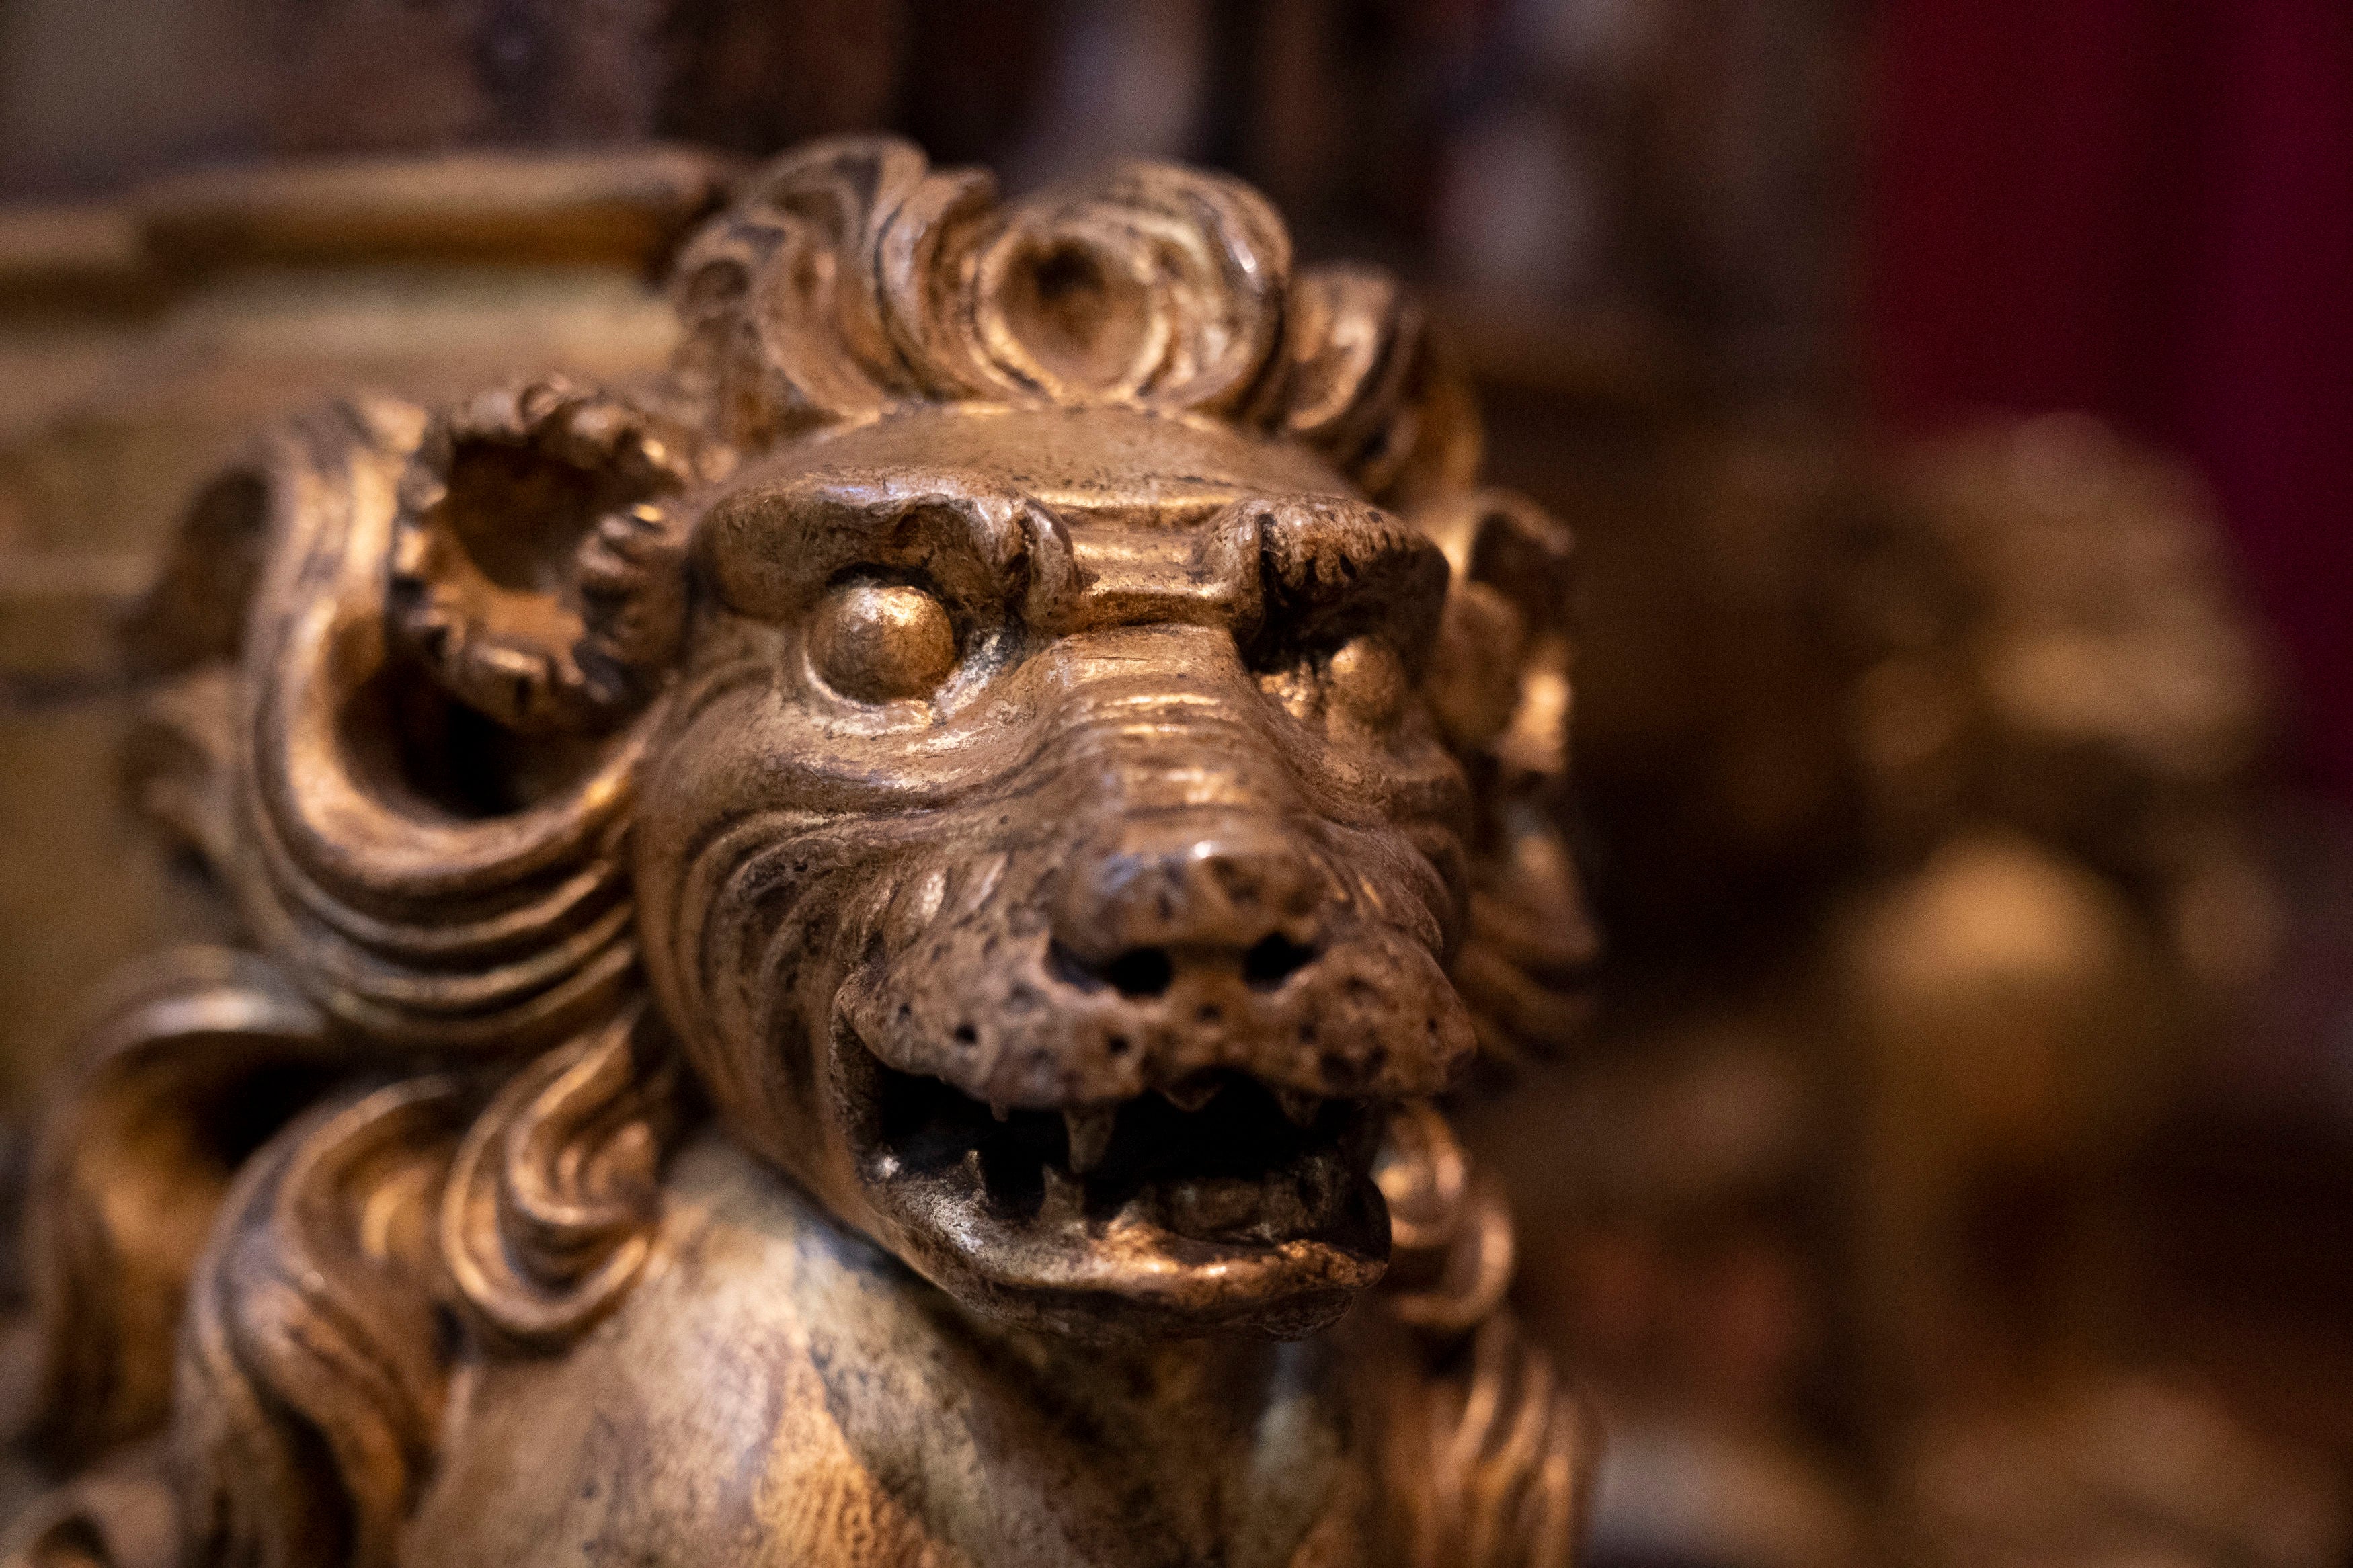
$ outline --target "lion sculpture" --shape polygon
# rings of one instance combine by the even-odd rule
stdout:
[[[15,1529],[16,1564],[1565,1564],[1593,1446],[1576,1400],[1503,1307],[1512,1232],[1432,1104],[1469,1067],[1558,1041],[1593,944],[1559,826],[1569,688],[1566,533],[1523,500],[1474,488],[1476,419],[1412,303],[1373,270],[1293,267],[1284,227],[1255,193],[1214,174],[1134,164],[1015,203],[897,142],[859,138],[807,147],[752,177],[676,260],[682,348],[660,385],[623,391],[541,379],[433,410],[359,396],[280,429],[200,495],[128,637],[145,693],[132,764],[143,807],[212,868],[249,943],[165,955],[117,985],[36,1144],[24,1229],[30,1309],[10,1373],[23,1441],[64,1479]]]

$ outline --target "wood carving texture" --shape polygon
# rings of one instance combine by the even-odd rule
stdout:
[[[134,634],[152,683],[133,768],[160,823],[215,865],[256,951],[175,954],[126,987],[44,1130],[27,1232],[37,1310],[16,1395],[26,1439],[71,1478],[15,1531],[12,1563],[542,1563],[1556,1565],[1567,1563],[1591,1444],[1574,1400],[1501,1305],[1514,1255],[1508,1216],[1434,1106],[1471,1062],[1559,1043],[1593,944],[1558,824],[1570,691],[1566,533],[1520,499],[1478,490],[1475,416],[1409,299],[1373,270],[1294,268],[1278,216],[1244,186],[1179,168],[1133,164],[1008,205],[980,173],[935,171],[899,142],[820,142],[754,176],[676,265],[686,344],[668,382],[640,395],[543,380],[432,409],[354,398],[275,431],[208,491]]]

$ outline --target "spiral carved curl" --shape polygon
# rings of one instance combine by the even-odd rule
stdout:
[[[1421,314],[1387,274],[1351,266],[1293,270],[1290,236],[1258,194],[1222,175],[1131,163],[999,207],[986,173],[933,170],[913,146],[889,139],[845,138],[816,143],[776,163],[681,256],[672,285],[688,336],[678,364],[678,397],[719,441],[751,450],[821,425],[862,420],[918,401],[1066,405],[1113,404],[1219,418],[1296,438],[1322,452],[1378,500],[1408,501],[1470,478],[1480,440],[1469,399],[1445,365]]]
[[[646,1262],[659,1210],[658,1187],[661,1151],[676,1122],[675,1063],[664,1056],[653,1061],[636,1037],[640,1014],[634,1006],[612,1022],[544,1054],[510,1079],[468,1131],[454,1158],[438,1219],[440,1256],[466,1307],[498,1335],[525,1344],[560,1344],[616,1305]]]

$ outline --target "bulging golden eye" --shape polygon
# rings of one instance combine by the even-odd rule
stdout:
[[[927,697],[943,682],[956,665],[957,652],[954,628],[944,607],[935,596],[912,585],[853,583],[831,593],[818,607],[810,630],[810,651],[817,669],[832,689],[854,700],[872,703]]]
[[[1398,655],[1385,638],[1361,635],[1342,645],[1330,658],[1330,703],[1368,728],[1384,731],[1393,725],[1402,714],[1408,692],[1408,677]]]

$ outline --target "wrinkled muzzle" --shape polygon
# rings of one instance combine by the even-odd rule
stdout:
[[[1352,829],[1267,805],[1120,805],[1085,814],[1054,812],[962,873],[965,897],[949,908],[945,872],[913,879],[892,902],[884,956],[855,974],[843,994],[845,1015],[864,1043],[897,1070],[930,1075],[995,1108],[1050,1108],[1108,1103],[1153,1090],[1183,1095],[1220,1072],[1244,1075],[1289,1096],[1400,1098],[1439,1091],[1472,1047],[1468,1020],[1439,963],[1454,898],[1433,864],[1391,833]]]
[[[957,810],[953,840],[897,880],[876,944],[842,978],[830,1035],[852,1150],[871,1204],[944,1281],[976,1278],[1052,1326],[1309,1331],[1332,1318],[1386,1263],[1388,1223],[1367,1168],[1388,1104],[1444,1089],[1474,1048],[1471,1024],[1442,968],[1462,896],[1453,835],[1340,816],[1250,702],[1222,703],[1195,682],[1100,679],[1070,698],[1048,743],[990,801]]]

